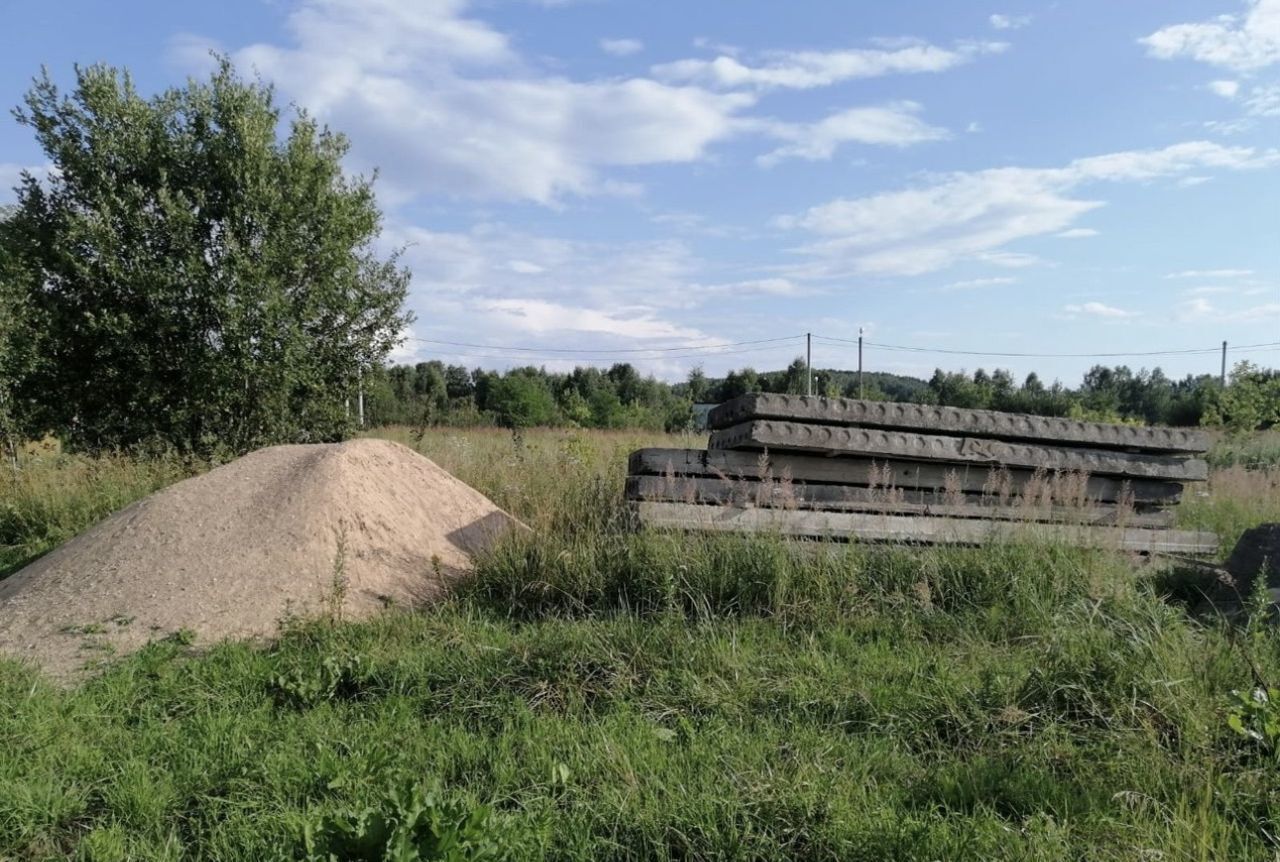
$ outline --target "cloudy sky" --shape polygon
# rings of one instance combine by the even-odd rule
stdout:
[[[419,319],[403,354],[492,367],[531,361],[552,367],[625,358],[662,377],[680,377],[696,362],[712,373],[744,365],[779,368],[815,333],[815,365],[853,366],[859,326],[868,332],[867,368],[927,375],[934,368],[1008,367],[1075,382],[1093,358],[988,357],[895,350],[884,346],[1021,354],[1137,353],[1280,342],[1280,0],[1112,0],[874,3],[754,0],[228,0],[218,3],[65,0],[55,3],[7,2],[0,42],[0,101],[14,105],[42,63],[65,83],[75,62],[126,65],[148,92],[207,70],[210,50],[223,51],[352,139],[351,170],[378,170],[387,248],[403,247],[414,274],[411,303]],[[20,169],[43,164],[28,130],[0,121],[0,201]],[[1217,370],[1218,357],[1209,353],[1110,359],[1182,373]],[[1235,354],[1275,366],[1280,351]]]

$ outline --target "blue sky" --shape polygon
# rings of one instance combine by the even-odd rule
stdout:
[[[799,351],[803,340],[716,347],[815,332],[815,365],[852,367],[857,352],[845,343],[863,327],[874,344],[1002,353],[1124,353],[1280,342],[1280,0],[857,3],[732,0],[624,2],[620,0],[231,0],[221,3],[8,3],[0,43],[0,101],[14,105],[42,64],[65,83],[74,63],[106,62],[131,69],[142,90],[153,91],[206,71],[214,48],[351,138],[351,170],[379,169],[387,248],[403,246],[412,271],[413,338],[487,345],[477,349],[409,340],[401,354],[498,368],[525,360],[553,367],[628,358],[644,371],[675,379],[699,362],[711,374],[742,365],[779,368]],[[1076,383],[1088,358],[989,358],[871,348],[867,368],[927,376],[935,368],[1004,367]],[[28,130],[0,122],[0,188],[9,189],[18,170],[44,166]],[[1217,370],[1216,354],[1110,360],[1182,373]],[[1232,355],[1275,366],[1274,350]]]

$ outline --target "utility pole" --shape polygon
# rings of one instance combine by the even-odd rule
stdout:
[[[807,395],[812,396],[813,392],[812,352],[811,349],[811,333],[806,333],[806,369]]]
[[[864,398],[863,373],[863,327],[860,326],[859,330],[858,345],[858,381],[859,399]]]
[[[357,402],[358,408],[358,420],[360,427],[364,427],[365,423],[364,402],[363,379],[362,369],[358,369],[358,398]]]
[[[1228,342],[1224,340],[1222,343],[1222,352],[1220,378],[1221,387],[1226,387],[1227,371],[1227,356]]]

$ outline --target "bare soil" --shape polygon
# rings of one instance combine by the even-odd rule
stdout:
[[[470,567],[470,558],[509,530],[525,528],[478,492],[411,449],[391,441],[364,439],[337,444],[289,445],[263,449],[134,503],[0,583],[0,652],[34,661],[59,677],[182,631],[194,634],[197,645],[233,638],[266,638],[278,633],[282,620],[319,615],[361,618],[387,606],[415,606],[431,600]]]

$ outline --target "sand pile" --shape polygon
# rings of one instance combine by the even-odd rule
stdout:
[[[0,583],[0,651],[33,660],[59,674],[185,629],[195,632],[197,644],[275,635],[284,618],[330,613],[339,599],[344,619],[365,616],[382,607],[420,604],[438,594],[448,581],[468,569],[470,557],[519,523],[482,495],[407,447],[383,440],[357,440],[340,444],[279,446],[260,450],[198,477],[186,480],[133,504]]]

